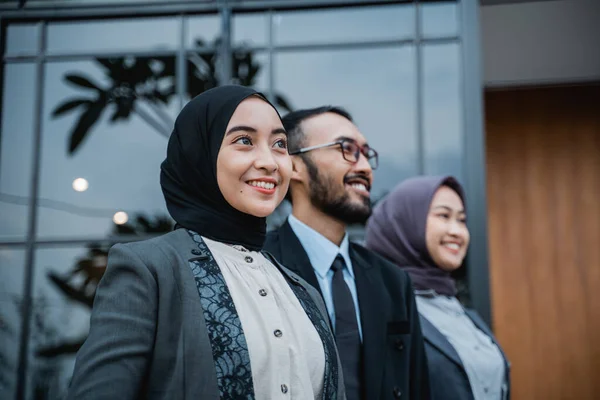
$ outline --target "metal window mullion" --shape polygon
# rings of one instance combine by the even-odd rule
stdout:
[[[401,39],[384,39],[369,41],[341,42],[336,42],[309,44],[275,45],[272,49],[277,52],[292,51],[322,50],[343,49],[354,49],[382,47],[399,47],[409,45],[414,45],[418,43],[423,44],[445,44],[455,42],[459,40],[458,35],[451,35],[453,36],[430,38],[419,38],[418,40],[412,36]],[[254,48],[249,48],[249,50],[254,50]]]
[[[327,50],[342,50],[383,48],[409,46],[417,44],[416,38],[410,37],[411,38],[400,39],[380,40],[360,42],[336,42],[309,44],[302,44],[263,46],[252,46],[244,47],[245,50],[256,52],[266,51],[281,52],[293,52]],[[102,57],[108,58],[127,57],[131,56],[136,57],[147,57],[177,55],[179,50],[176,49],[172,50],[117,51],[111,52],[69,53],[63,53],[51,54],[43,56],[43,61],[75,61],[83,59]],[[454,43],[460,41],[460,36],[453,35],[453,36],[430,38],[419,38],[418,44],[424,45],[435,44],[445,44]],[[33,55],[4,55],[4,62],[9,62],[13,63],[22,62],[35,62],[39,56]],[[212,47],[194,48],[185,48],[186,53],[192,52],[196,53],[209,54],[220,50]]]
[[[123,17],[134,16],[151,17],[182,13],[190,14],[197,13],[207,13],[215,10],[215,2],[197,1],[176,2],[172,0],[154,4],[143,4],[143,2],[115,2],[110,4],[88,5],[51,4],[45,7],[41,6],[31,6],[21,9],[1,9],[0,14],[10,18],[50,19],[55,18],[104,17]],[[376,0],[370,1],[364,0],[247,0],[245,1],[237,1],[234,5],[236,11],[260,11],[270,9],[293,10],[297,8],[307,8],[327,6],[335,7],[354,6],[388,5],[399,4],[406,2],[401,0]],[[226,0],[217,0],[221,2]]]
[[[4,95],[4,85],[5,79],[6,63],[2,63],[0,66],[2,69],[0,72],[0,171],[1,169],[1,158],[3,142],[2,139],[3,138],[2,131],[2,110]],[[8,26],[3,24],[3,19],[0,14],[0,53],[3,55],[6,49],[7,35]]]
[[[421,21],[420,14],[421,10],[420,2],[417,0],[415,3],[415,53],[416,77],[416,114],[417,148],[417,166],[418,174],[421,175],[426,173],[425,159],[425,142],[423,126],[424,105],[423,94],[423,76],[422,43],[423,45],[422,36]]]
[[[458,41],[459,61],[459,96],[461,104],[461,129],[460,133],[462,137],[461,148],[462,153],[461,156],[461,167],[460,169],[461,177],[465,177],[467,170],[466,164],[464,160],[466,144],[465,115],[465,109],[467,108],[465,91],[466,79],[464,72],[465,69],[463,56],[464,48],[462,41],[463,33],[464,30],[462,26],[462,9],[464,5],[461,0],[456,0],[457,14],[457,34],[462,39]]]
[[[33,165],[30,186],[30,197],[28,227],[26,243],[26,258],[21,313],[22,319],[21,340],[19,350],[19,361],[17,371],[17,381],[16,400],[23,400],[26,396],[30,332],[31,328],[31,316],[33,309],[32,293],[34,274],[35,250],[35,244],[37,224],[37,202],[41,169],[41,154],[42,132],[44,73],[44,65],[43,56],[46,47],[47,23],[43,20],[40,24],[39,37],[39,57],[36,63],[36,84],[34,117]]]
[[[179,47],[176,58],[176,93],[177,93],[179,109],[183,108],[185,99],[187,84],[187,67],[186,43],[188,23],[187,19],[184,14],[179,15],[180,23],[180,40]]]
[[[104,244],[124,243],[141,241],[155,238],[165,233],[144,233],[146,234],[132,235],[117,235],[94,237],[64,237],[41,239],[37,239],[35,243],[37,247],[43,246],[70,247],[77,245],[87,245],[91,243]],[[5,247],[17,248],[24,247],[26,248],[27,244],[22,241],[16,241],[5,240],[0,242],[0,246]]]
[[[463,111],[465,138],[464,143],[465,174],[464,179],[468,208],[469,227],[471,232],[471,241],[467,269],[467,275],[472,305],[485,321],[491,326],[491,317],[488,249],[486,191],[485,133],[483,119],[483,85],[479,22],[479,3],[475,0],[463,0],[460,15],[460,22],[462,37],[462,65],[464,100],[464,107]]]
[[[81,59],[98,58],[138,57],[150,57],[169,56],[177,54],[177,49],[171,50],[160,50],[126,51],[128,50],[105,52],[91,52],[46,54],[42,56],[26,55],[10,55],[4,56],[4,62],[35,61],[41,57],[43,62],[62,61],[76,61]]]
[[[330,42],[316,43],[272,45],[260,46],[254,45],[244,46],[244,49],[250,51],[267,51],[271,49],[276,52],[287,52],[302,51],[339,49],[354,49],[380,47],[394,47],[410,45],[414,45],[417,41],[412,35],[408,37],[392,39],[379,39],[368,41],[360,41]],[[452,35],[448,36],[443,36],[427,38],[420,38],[419,42],[423,44],[443,44],[452,43],[460,40],[459,35]]]
[[[220,10],[221,22],[221,42],[218,50],[220,55],[221,67],[218,72],[219,80],[219,85],[225,85],[231,83],[232,76],[231,27],[231,8],[229,5],[227,0],[223,0]]]
[[[268,16],[267,21],[268,25],[267,29],[268,35],[268,62],[269,66],[268,89],[268,97],[271,102],[275,105],[275,70],[274,43],[274,28],[273,11],[271,8],[268,12]]]
[[[77,6],[65,4],[65,7],[56,6],[42,7],[29,7],[22,9],[0,9],[0,15],[12,19],[44,19],[48,20],[57,19],[102,18],[117,18],[138,17],[149,18],[182,13],[190,14],[214,12],[216,8],[213,2],[205,2],[199,1],[176,4],[174,1],[167,1],[162,4],[144,4],[141,1],[137,4],[122,4],[118,2],[94,6],[86,5],[77,7]]]

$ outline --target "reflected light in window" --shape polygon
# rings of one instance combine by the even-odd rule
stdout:
[[[120,211],[118,212],[116,212],[113,217],[113,222],[118,225],[122,225],[128,222],[128,215],[126,212]]]
[[[79,192],[83,192],[87,190],[89,186],[89,184],[87,180],[83,178],[78,178],[73,181],[72,186],[75,191]]]

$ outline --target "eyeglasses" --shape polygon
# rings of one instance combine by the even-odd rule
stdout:
[[[343,139],[329,143],[312,146],[300,149],[289,153],[291,155],[295,155],[305,153],[317,149],[335,146],[339,145],[344,159],[352,163],[357,163],[361,153],[363,154],[368,161],[372,169],[376,169],[378,166],[378,153],[373,149],[367,145],[359,146],[355,141],[348,139]]]

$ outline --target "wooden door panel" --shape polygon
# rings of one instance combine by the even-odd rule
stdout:
[[[514,399],[596,399],[600,390],[600,251],[600,85],[492,91],[486,93],[486,143],[490,258],[490,276],[494,329],[511,361]]]

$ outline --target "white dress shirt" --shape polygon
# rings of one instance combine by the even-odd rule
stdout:
[[[334,272],[330,268],[338,254],[341,254],[346,264],[346,267],[343,272],[344,279],[350,290],[354,303],[359,332],[362,341],[362,330],[357,293],[353,268],[349,253],[349,241],[347,233],[344,237],[339,247],[319,233],[302,222],[291,214],[288,219],[290,225],[306,252],[314,270],[329,314],[332,325],[335,330],[335,312],[332,293],[332,281]]]
[[[203,237],[222,273],[234,303],[243,328],[250,358],[252,375],[256,399],[293,399],[300,400],[321,398],[324,380],[325,358],[322,340],[296,296],[280,271],[259,252],[250,251],[240,246],[235,247]]]

